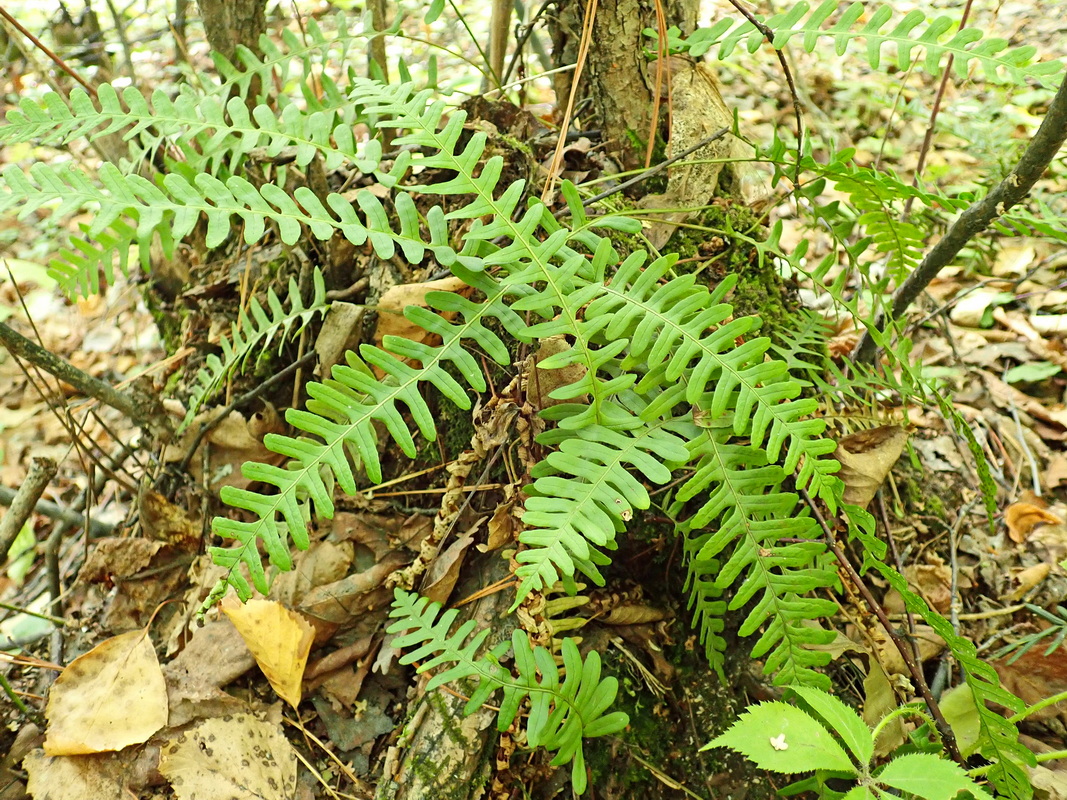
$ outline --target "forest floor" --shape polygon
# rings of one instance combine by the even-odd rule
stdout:
[[[414,704],[415,689],[381,634],[390,594],[383,577],[410,561],[427,529],[443,517],[464,533],[434,564],[433,596],[465,598],[455,582],[477,549],[515,532],[497,512],[514,504],[479,460],[462,494],[453,479],[474,438],[493,435],[490,410],[476,422],[442,415],[454,430],[415,459],[391,464],[390,486],[348,500],[261,604],[227,609],[201,629],[192,617],[222,572],[204,553],[221,486],[248,486],[239,464],[268,457],[261,435],[284,426],[273,405],[255,404],[233,411],[193,455],[189,437],[156,451],[129,446],[141,435],[131,421],[4,353],[0,358],[0,486],[19,488],[34,458],[52,458],[60,467],[43,498],[80,516],[75,525],[35,513],[13,544],[0,577],[0,671],[26,708],[0,704],[4,727],[0,732],[0,800],[26,797],[185,797],[173,777],[145,764],[144,748],[86,757],[75,766],[37,751],[44,734],[77,742],[105,718],[119,740],[159,714],[158,692],[136,707],[118,706],[108,683],[74,680],[57,692],[56,675],[74,660],[112,681],[161,669],[166,681],[163,718],[172,735],[156,748],[185,747],[184,725],[203,715],[234,723],[189,739],[204,752],[210,735],[227,744],[202,764],[195,790],[220,798],[238,768],[260,797],[371,797]],[[943,380],[985,455],[981,463],[934,408],[871,403],[859,410],[830,402],[824,409],[839,436],[878,425],[900,425],[902,454],[870,508],[910,584],[992,660],[1005,685],[1029,704],[1067,689],[1067,649],[1056,647],[1067,633],[1067,470],[1067,252],[1045,239],[989,237],[975,243],[966,266],[943,271],[913,315],[916,361]],[[634,730],[604,746],[612,758],[626,751],[626,773],[600,759],[596,798],[745,796],[746,790],[725,765],[694,752],[748,702],[772,696],[756,665],[735,664],[727,700],[703,667],[681,598],[645,598],[634,586],[652,571],[680,587],[678,555],[669,530],[653,519],[622,552],[631,581],[610,587],[619,612],[613,625],[589,625],[584,634],[620,675]],[[46,269],[61,231],[74,231],[90,217],[56,219],[39,212],[24,219],[0,218],[0,317],[89,374],[119,385],[140,376],[161,390],[186,389],[204,352],[231,330],[233,306],[286,287],[248,281],[246,264],[209,265],[176,301],[182,326],[161,333],[137,275],[87,299],[66,299]],[[855,60],[819,60],[798,50],[791,57],[818,157],[847,146],[908,176],[915,170],[937,82],[922,74],[875,74]],[[992,185],[1003,175],[1039,122],[1049,91],[999,88],[974,75],[949,84],[924,175],[946,186]],[[883,628],[849,597],[842,597],[830,670],[839,691],[872,722],[913,695],[902,663]],[[761,51],[721,67],[721,81],[750,138],[761,142],[793,120],[777,62]],[[973,735],[974,714],[957,690],[958,672],[937,635],[907,617],[898,595],[871,581],[890,618],[908,630],[929,679],[960,739]],[[1064,2],[1009,0],[971,23],[1055,59],[1067,28]],[[138,83],[165,88],[179,78],[174,48],[156,17],[128,19]],[[455,285],[412,272],[382,289],[377,327],[358,322],[364,337],[421,335],[384,311],[419,302],[428,289],[455,290]],[[564,782],[518,756],[502,741],[492,796],[551,796]],[[475,61],[481,56],[455,25],[430,29],[413,23],[388,51],[417,65],[427,56],[414,39],[430,37]],[[0,71],[0,113],[47,86],[43,64],[12,58]],[[1067,749],[1066,705],[1051,707],[1025,726],[1026,743],[1037,753]],[[834,352],[848,354],[857,337],[854,324],[800,277],[800,298],[834,326]],[[808,238],[811,264],[830,250],[830,239],[797,223],[794,201],[784,198],[770,216],[785,221],[784,250]],[[67,150],[19,145],[0,148],[0,167],[92,155],[82,144]],[[215,410],[298,357],[295,343],[270,363],[228,387]],[[1052,761],[1034,771],[1033,781],[1053,798],[1067,798],[1067,765]],[[1067,167],[1061,159],[1042,188],[1063,220]],[[444,57],[440,69],[459,91],[477,92],[477,82],[461,61]],[[14,2],[15,15],[47,38],[56,34],[41,9]],[[586,158],[588,143],[574,146],[565,176],[579,182],[597,166]],[[253,769],[233,758],[242,736],[268,755]],[[686,721],[669,743],[646,721],[673,714]],[[546,82],[531,82],[526,102],[537,114],[552,102]],[[188,58],[206,71],[206,48],[191,27]],[[904,4],[895,13],[953,11],[957,3]],[[983,478],[995,483],[996,515],[990,520],[980,487]],[[104,19],[102,33],[114,60],[122,61],[114,26]],[[908,733],[903,725],[878,741],[881,754],[894,749]],[[92,710],[91,717],[51,713],[51,702]],[[270,27],[300,31],[288,5]],[[324,327],[299,352],[326,348]],[[357,324],[329,333],[346,341]],[[58,47],[74,63],[87,55]],[[311,628],[291,608],[316,617]],[[295,395],[292,380],[275,394]]]

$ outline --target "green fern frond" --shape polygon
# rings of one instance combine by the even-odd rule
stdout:
[[[635,511],[649,508],[651,500],[643,484],[626,469],[631,465],[652,483],[665,484],[672,476],[665,464],[687,460],[685,441],[666,430],[663,423],[621,431],[598,425],[572,430],[558,428],[537,438],[540,443],[557,447],[531,473],[536,482],[528,489],[520,541],[529,548],[515,555],[521,566],[515,572],[522,582],[517,591],[518,602],[531,591],[546,589],[562,577],[571,578],[577,569],[600,586],[605,583],[596,566],[610,562],[598,549],[615,550],[615,534],[623,530]]]
[[[490,632],[486,628],[474,634],[475,622],[471,619],[449,634],[459,612],[454,609],[441,613],[441,605],[397,588],[391,616],[396,620],[387,631],[398,635],[391,644],[398,648],[417,647],[400,659],[404,665],[429,658],[417,668],[420,673],[448,665],[452,665],[432,677],[425,690],[430,692],[447,682],[463,679],[478,681],[465,710],[468,715],[487,702],[494,692],[502,690],[497,729],[506,731],[518,715],[522,704],[528,700],[527,739],[531,747],[542,746],[556,754],[551,763],[558,767],[572,762],[572,787],[577,795],[585,791],[587,778],[582,740],[619,732],[630,722],[623,712],[604,713],[614,701],[619,684],[614,677],[601,677],[601,659],[595,649],[583,660],[572,638],[563,639],[562,650],[564,676],[562,684],[552,654],[543,647],[531,647],[527,634],[515,629],[511,642],[515,674],[500,663],[509,649],[507,641],[494,645],[480,658],[478,654]]]
[[[754,658],[765,657],[765,672],[775,675],[775,682],[828,686],[829,678],[813,669],[828,663],[829,654],[808,648],[831,640],[834,634],[806,624],[810,621],[836,613],[836,603],[804,595],[837,584],[836,573],[826,565],[818,525],[798,505],[798,495],[780,490],[787,473],[779,465],[768,463],[766,453],[753,445],[733,443],[729,423],[694,429],[689,447],[698,469],[679,490],[672,513],[677,515],[690,499],[707,497],[703,504],[678,526],[688,555],[688,587],[707,656],[720,675],[726,643],[719,633],[725,604],[720,598],[728,588],[740,582],[727,608],[739,609],[756,600],[738,632],[747,637],[766,626],[752,653]]]
[[[875,6],[870,14],[863,2],[854,2],[838,15],[838,0],[826,0],[813,10],[808,2],[802,0],[787,11],[762,20],[774,34],[773,47],[782,50],[793,38],[802,37],[802,46],[809,53],[814,51],[821,37],[833,38],[837,55],[842,55],[853,41],[861,38],[865,40],[864,56],[873,69],[881,68],[882,48],[888,44],[896,55],[895,66],[903,73],[919,63],[930,75],[940,75],[945,54],[953,54],[956,76],[966,81],[971,62],[980,63],[988,80],[1021,84],[1030,78],[1048,84],[1063,68],[1061,61],[1035,62],[1036,48],[1030,45],[1011,48],[1007,39],[986,37],[979,29],[969,28],[950,33],[958,24],[951,17],[941,16],[929,21],[922,10],[913,10],[895,21],[891,29],[883,30],[895,17],[890,5]],[[718,44],[717,58],[724,59],[741,43],[752,53],[764,43],[764,35],[747,20],[734,20],[727,17],[708,28],[701,28],[683,40],[675,27],[668,32],[671,48],[687,50],[697,58]],[[916,48],[922,51],[922,58],[915,57]]]
[[[404,416],[409,414],[422,436],[431,441],[437,436],[433,416],[420,390],[426,382],[462,409],[471,408],[470,395],[443,366],[450,363],[476,392],[487,388],[478,361],[463,347],[466,340],[474,341],[501,365],[511,363],[508,351],[498,336],[483,325],[485,318],[494,317],[514,336],[525,327],[520,317],[501,301],[505,291],[486,274],[466,273],[456,264],[456,271],[468,284],[486,293],[483,304],[470,303],[444,291],[427,293],[426,302],[434,309],[459,313],[463,322],[449,322],[426,309],[407,307],[405,316],[443,339],[439,348],[389,335],[382,342],[387,351],[367,344],[359,348],[363,360],[386,374],[384,380],[376,380],[365,371],[344,365],[334,366],[332,379],[307,385],[307,410],[289,409],[286,414],[286,422],[306,435],[299,438],[270,434],[263,441],[270,450],[293,460],[287,468],[247,462],[241,467],[244,477],[271,486],[276,494],[224,486],[220,495],[224,503],[253,513],[253,521],[215,517],[214,532],[238,542],[234,548],[210,548],[215,562],[230,569],[227,579],[243,599],[252,591],[237,565],[243,563],[248,567],[254,586],[264,594],[269,588],[257,548],[257,540],[262,540],[273,565],[282,570],[292,569],[286,533],[300,550],[308,547],[307,525],[313,511],[320,519],[333,516],[332,477],[346,494],[356,494],[357,486],[346,448],[354,449],[370,479],[376,483],[382,480],[375,423],[380,423],[405,454],[415,458],[416,447]]]
[[[288,340],[299,334],[317,315],[324,314],[327,309],[326,290],[321,270],[313,269],[313,298],[305,305],[295,278],[290,277],[288,297],[290,306],[288,312],[272,288],[268,288],[267,299],[269,314],[255,297],[251,298],[248,311],[240,310],[238,320],[232,324],[230,337],[221,337],[222,359],[213,353],[206,357],[204,366],[199,370],[182,427],[188,425],[196,415],[203,403],[215,396],[231,374],[245,368],[249,359],[269,349],[276,340],[279,348]]]

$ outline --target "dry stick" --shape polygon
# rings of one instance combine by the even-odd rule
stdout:
[[[1025,197],[1058,152],[1067,136],[1067,78],[1065,78],[1049,106],[1044,120],[1014,169],[984,198],[966,209],[894,294],[890,319],[899,319],[942,269],[948,265],[968,242]],[[853,354],[853,360],[859,363],[872,363],[878,348],[868,329],[863,335]],[[885,316],[880,316],[872,326],[880,332],[886,328]]]
[[[800,163],[802,155],[803,137],[803,125],[799,98],[793,76],[782,50],[775,48],[776,56],[782,68],[790,93],[791,100],[793,104],[794,116],[797,128],[797,161],[794,173],[794,182],[795,186],[800,186]],[[767,25],[759,20],[741,3],[736,0],[729,0],[732,6],[741,14],[764,36],[765,40],[773,46],[775,34]]]
[[[77,527],[84,527],[87,521],[84,515],[76,511],[62,507],[48,500],[39,499],[34,506],[35,512],[58,522],[65,522],[69,525]],[[110,523],[91,518],[88,522],[92,536],[109,536],[113,534],[115,526]],[[17,495],[17,491],[0,485],[0,505],[10,506]]]
[[[15,494],[8,511],[0,521],[0,562],[7,558],[8,552],[34,509],[43,492],[57,471],[57,463],[51,458],[34,457],[25,480]]]
[[[42,52],[56,64],[60,69],[68,74],[83,86],[92,98],[96,99],[98,95],[97,90],[68,65],[57,55],[35,36],[9,14],[4,7],[0,5],[0,16],[20,33],[32,42],[34,46]]]
[[[839,563],[863,598],[868,607],[876,616],[892,640],[908,669],[914,684],[922,696],[933,718],[946,750],[955,762],[965,767],[965,762],[961,755],[953,732],[928,686],[922,671],[905,640],[896,629],[834,537],[819,508],[812,500],[806,490],[800,489],[799,494],[808,506],[824,533],[825,541]]]
[[[614,187],[582,201],[582,206],[585,207],[611,196],[647,179],[690,155],[714,141],[730,133],[730,129],[723,127],[684,151],[665,160]],[[558,219],[571,213],[569,206],[565,206],[554,212],[553,216]]]
[[[0,323],[0,342],[14,355],[25,359],[71,385],[79,391],[116,409],[138,424],[156,435],[170,435],[169,420],[154,411],[152,398],[122,392],[114,388],[111,384],[91,376],[18,333],[4,323]]]

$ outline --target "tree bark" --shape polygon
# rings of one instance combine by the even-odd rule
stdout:
[[[256,54],[260,54],[259,39],[266,29],[265,0],[197,0],[206,33],[210,46],[232,62],[238,45],[243,45]]]
[[[653,127],[653,92],[656,81],[655,70],[650,71],[645,52],[653,42],[642,33],[646,28],[657,29],[656,3],[651,0],[598,0],[587,62],[579,88],[577,108],[584,106],[591,109],[594,124],[601,127],[605,141],[609,142],[609,152],[619,160],[625,170],[644,165],[646,145]],[[589,4],[580,0],[567,0],[560,4],[559,14],[551,28],[554,68],[568,66],[576,62],[582,22]],[[699,7],[697,0],[672,0],[663,4],[666,15],[666,26],[676,25],[685,33],[695,28]],[[572,72],[561,72],[554,78],[558,106],[564,107],[572,85]]]

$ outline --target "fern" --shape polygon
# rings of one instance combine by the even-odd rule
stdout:
[[[888,44],[896,56],[895,65],[901,73],[918,64],[935,77],[940,74],[943,55],[952,54],[957,77],[966,80],[971,62],[977,62],[990,81],[1023,84],[1029,79],[1050,83],[1064,67],[1060,61],[1034,62],[1036,48],[1029,45],[1010,49],[1008,40],[1000,38],[984,38],[984,32],[974,28],[962,29],[950,35],[957,22],[947,16],[940,16],[928,22],[924,11],[913,10],[897,20],[889,31],[882,30],[893,20],[893,8],[888,5],[877,6],[864,22],[867,8],[862,2],[853,2],[830,24],[830,18],[840,9],[837,0],[826,0],[813,10],[808,2],[801,0],[787,12],[762,20],[774,34],[772,47],[782,50],[794,37],[803,37],[802,46],[809,53],[814,51],[821,37],[833,38],[836,53],[842,56],[855,39],[865,39],[864,57],[874,70],[882,68],[882,48]],[[742,41],[749,52],[754,52],[763,44],[764,35],[747,20],[736,21],[725,16],[711,27],[701,28],[683,40],[677,28],[668,30],[669,47],[687,52],[698,58],[718,44],[717,59],[725,60]],[[917,48],[924,54],[921,60],[913,55]],[[652,29],[647,35],[656,35]]]
[[[944,640],[962,668],[964,678],[973,695],[979,723],[978,751],[992,763],[987,776],[1001,794],[1025,800],[1033,796],[1033,786],[1026,769],[1036,765],[1034,754],[1019,741],[1019,731],[1013,722],[988,706],[993,703],[1015,712],[1021,712],[1026,704],[1002,687],[996,670],[978,657],[974,643],[956,633],[951,623],[929,607],[925,600],[910,589],[907,580],[883,561],[884,545],[873,536],[874,519],[871,515],[855,507],[847,507],[847,517],[850,535],[862,543],[869,557],[864,561],[876,569],[888,584],[899,592],[909,612],[919,615]]]
[[[553,654],[541,647],[531,647],[526,633],[515,629],[510,645],[516,675],[500,663],[510,648],[506,641],[490,647],[484,655],[478,655],[490,632],[487,628],[474,634],[475,622],[470,619],[449,635],[459,611],[454,609],[441,613],[441,605],[398,589],[390,616],[397,620],[387,630],[398,635],[393,641],[393,647],[416,647],[401,658],[403,665],[429,658],[417,668],[420,674],[444,665],[452,665],[432,677],[425,690],[429,692],[450,681],[472,678],[477,682],[465,709],[468,714],[485,704],[495,691],[502,690],[497,729],[504,732],[515,721],[524,703],[528,702],[527,741],[532,748],[541,746],[556,754],[551,763],[558,767],[572,762],[572,786],[576,794],[584,793],[587,779],[582,739],[612,734],[625,728],[629,721],[624,712],[605,713],[617,695],[618,681],[612,676],[601,678],[601,658],[594,649],[583,661],[573,638],[563,639],[562,650],[564,678],[562,684]]]
[[[230,338],[221,338],[222,359],[213,353],[207,356],[205,366],[199,370],[182,428],[190,423],[202,405],[217,393],[230,375],[246,367],[248,359],[269,349],[277,337],[279,348],[289,339],[298,334],[317,316],[326,312],[326,289],[321,271],[316,268],[313,272],[313,295],[308,305],[304,304],[295,278],[290,278],[288,297],[290,308],[286,311],[273,289],[269,288],[267,294],[268,313],[255,297],[251,298],[248,311],[240,310],[238,320],[232,324]]]

